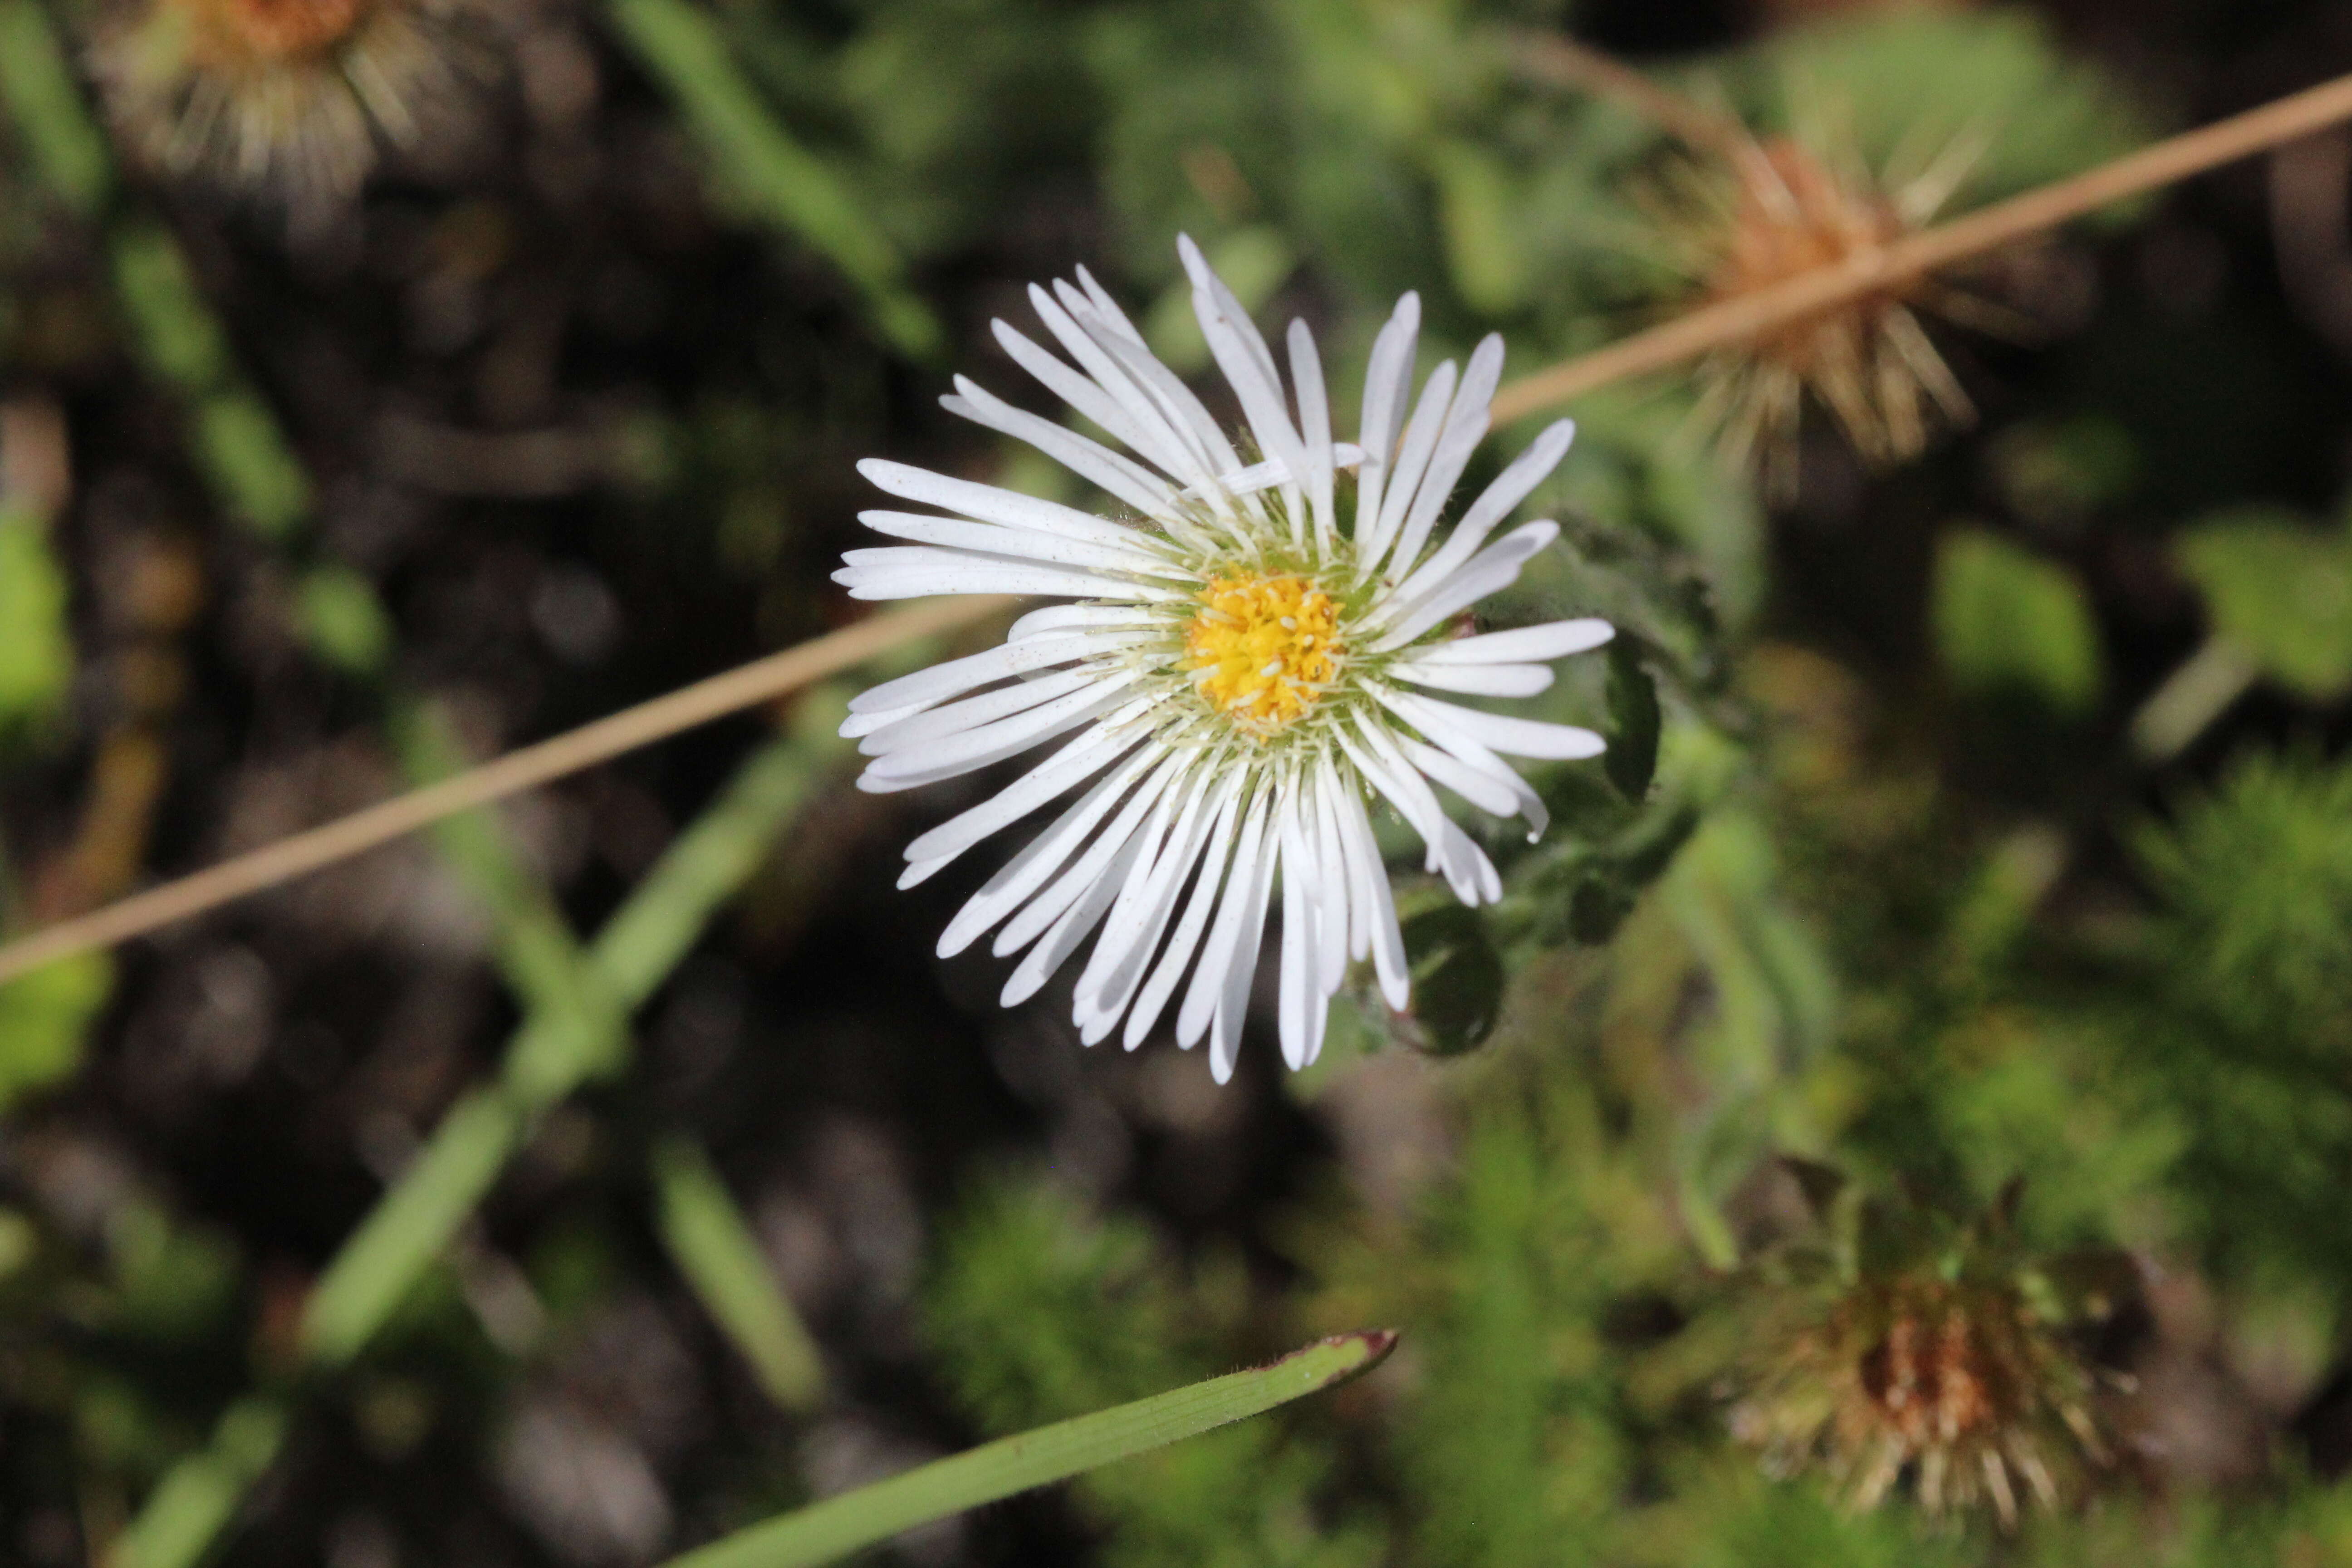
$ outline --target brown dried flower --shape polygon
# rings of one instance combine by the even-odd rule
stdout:
[[[244,189],[271,192],[299,212],[340,205],[353,196],[376,163],[382,145],[408,148],[452,108],[467,71],[457,22],[463,0],[137,0],[102,29],[92,50],[94,71],[129,144],[151,164],[173,176],[200,175]]]
[[[2007,1201],[1989,1218],[1955,1235],[1942,1217],[1902,1206],[1853,1205],[1848,1242],[1823,1249],[1816,1240],[1788,1248],[1767,1272],[1777,1276],[1751,1301],[1759,1325],[1744,1388],[1730,1415],[1735,1437],[1762,1451],[1768,1469],[1782,1477],[1817,1468],[1857,1508],[1874,1507],[1907,1477],[1920,1504],[1931,1512],[1965,1511],[1989,1502],[2004,1527],[2015,1521],[2021,1492],[2052,1506],[2084,1466],[2109,1462],[2097,1415],[2103,1394],[2120,1382],[2084,1356],[2070,1331],[2116,1312],[2137,1276],[2117,1254],[2088,1254],[2030,1265],[2011,1246]]]
[[[1874,174],[1849,137],[1821,129],[1760,139],[1726,118],[1727,133],[1691,150],[1692,157],[1636,195],[1653,220],[1657,258],[1685,279],[1698,304],[1738,299],[1902,237],[1926,226],[1944,206],[1983,150],[1980,138],[1960,136],[1908,173],[1899,158]],[[1866,294],[1751,341],[1716,351],[1699,363],[1700,416],[1738,460],[1759,464],[1770,488],[1785,495],[1794,485],[1796,439],[1808,395],[1827,408],[1855,449],[1874,465],[1903,462],[1923,450],[1937,422],[1961,426],[1975,416],[1971,403],[1922,326],[1922,311],[1979,328],[2015,330],[2009,312],[1929,277]]]

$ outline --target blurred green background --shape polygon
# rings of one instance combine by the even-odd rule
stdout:
[[[1325,1060],[1292,1078],[1257,1037],[1222,1091],[1197,1053],[1080,1048],[1060,989],[1003,1013],[995,960],[929,954],[982,864],[897,892],[898,847],[983,785],[862,796],[834,727],[854,680],[711,727],[145,941],[0,986],[0,1563],[625,1567],[990,1436],[1158,1391],[1355,1326],[1402,1330],[1396,1358],[1340,1393],[898,1540],[900,1563],[1921,1568],[1949,1563],[2352,1566],[2352,141],[2323,135],[1970,268],[1999,330],[1929,329],[1980,416],[1906,463],[1869,463],[1812,407],[1774,485],[1710,449],[1686,373],[1580,398],[1578,446],[1529,507],[1565,529],[1496,616],[1608,616],[1623,634],[1547,700],[1612,734],[1609,762],[1532,771],[1557,820],[1540,846],[1490,835],[1509,894],[1471,915],[1400,862],[1419,1016],[1344,997]],[[1516,376],[1665,317],[1689,299],[1654,194],[1690,155],[1636,108],[1537,69],[1540,38],[1572,34],[1768,139],[1797,132],[1871,173],[1980,140],[1949,208],[1976,206],[2352,67],[2352,7],[2316,0],[2053,0],[2032,7],[1679,0],[0,0],[0,917],[12,931],[59,918],[836,626],[856,613],[829,583],[876,454],[1083,500],[1074,483],[938,409],[952,371],[1045,408],[987,331],[1033,281],[1092,268],[1187,375],[1208,370],[1172,246],[1190,232],[1265,322],[1311,322],[1345,401],[1397,292],[1420,289],[1436,356],[1502,330]]]

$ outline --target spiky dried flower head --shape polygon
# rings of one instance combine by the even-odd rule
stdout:
[[[1800,1247],[1756,1304],[1758,1329],[1744,1391],[1730,1413],[1734,1436],[1761,1452],[1768,1470],[1781,1477],[1818,1471],[1857,1510],[1874,1507],[1905,1480],[1929,1513],[1961,1513],[1989,1505],[2005,1528],[2016,1521],[2021,1495],[2053,1506],[2088,1464],[2105,1465],[2109,1454],[2097,1417],[2103,1382],[2114,1383],[2082,1353],[2073,1331],[2085,1319],[2109,1315],[2130,1269],[2106,1254],[2034,1264],[2010,1245],[2005,1211],[1954,1235],[1936,1215],[1873,1205],[1863,1218],[1878,1235],[1832,1260]]]
[[[101,29],[92,50],[93,67],[115,121],[136,155],[167,176],[200,178],[277,198],[299,214],[333,208],[354,196],[386,147],[410,148],[456,107],[477,51],[463,33],[464,0],[134,0]]]
[[[1981,136],[1958,136],[1926,160],[1898,154],[1873,172],[1850,134],[1818,117],[1793,132],[1759,137],[1727,118],[1727,134],[1699,146],[1635,196],[1654,224],[1653,251],[1685,281],[1694,303],[1709,306],[1745,297],[1890,244],[1924,226],[1943,208],[1983,150]],[[1921,324],[1922,312],[1981,328],[2012,325],[1998,307],[1932,279],[1920,278],[1874,290],[1749,341],[1717,350],[1699,362],[1700,417],[1738,461],[1758,465],[1772,490],[1784,495],[1793,489],[1798,434],[1808,397],[1825,407],[1856,451],[1875,466],[1903,462],[1923,451],[1937,424],[1964,425],[1974,418],[1972,404]]]

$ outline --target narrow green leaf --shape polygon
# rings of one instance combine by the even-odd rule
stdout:
[[[193,413],[192,450],[212,489],[238,521],[264,539],[281,540],[294,532],[311,508],[310,480],[269,408],[251,390],[238,385],[206,396]]]
[[[171,1470],[132,1524],[116,1541],[108,1560],[112,1568],[192,1568],[238,1509],[247,1491],[277,1458],[285,1439],[289,1414],[277,1401],[257,1396],[239,1400],[224,1414],[206,1449]]]
[[[329,1364],[347,1361],[365,1346],[488,1191],[536,1114],[615,1060],[607,1045],[626,1043],[617,1020],[650,995],[683,957],[711,915],[752,871],[820,778],[835,739],[817,747],[799,734],[771,743],[744,765],[729,789],[669,849],[600,932],[575,974],[599,979],[614,1005],[613,1032],[593,1028],[580,1005],[532,1012],[509,1043],[500,1088],[474,1094],[446,1117],[425,1149],[328,1267],[306,1310],[302,1339],[307,1357]],[[828,700],[823,691],[803,700],[802,711],[824,710]]]
[[[58,199],[84,218],[97,216],[110,194],[113,174],[104,136],[87,109],[65,47],[47,15],[36,0],[0,0],[0,97],[10,110],[41,180]]]
[[[1367,1331],[1327,1339],[1263,1368],[1231,1374],[1008,1437],[798,1510],[671,1560],[666,1568],[796,1568],[830,1562],[932,1521],[1045,1485],[1246,1418],[1359,1375],[1383,1361],[1397,1341],[1393,1331]]]
[[[664,1243],[705,1308],[751,1363],[762,1386],[780,1406],[793,1410],[813,1409],[824,1397],[824,1371],[815,1346],[777,1282],[753,1234],[702,1149],[684,1138],[668,1139],[656,1148],[652,1166],[658,1203],[657,1223]]]
[[[225,337],[203,298],[175,237],[158,223],[143,220],[123,224],[112,239],[114,286],[137,331],[137,342],[150,369],[184,395],[200,395],[216,388],[228,374],[230,360]]]
[[[904,285],[904,263],[889,240],[853,199],[845,182],[780,125],[731,58],[728,42],[709,15],[688,0],[608,0],[607,12],[622,38],[676,103],[723,182],[755,214],[817,248],[865,293],[877,323],[902,351],[921,356],[935,353],[944,338],[936,318]]]
[[[509,1098],[492,1089],[467,1095],[444,1118],[428,1144],[336,1256],[307,1303],[299,1342],[306,1360],[328,1366],[348,1362],[365,1346],[487,1193],[521,1138],[526,1121]]]
[[[327,663],[351,675],[364,677],[380,673],[391,654],[394,637],[392,621],[374,588],[362,575],[347,567],[331,564],[316,567],[304,575],[298,592],[297,625],[309,647]]]
[[[22,507],[0,506],[0,742],[13,741],[28,730],[37,731],[58,712],[72,678],[73,655],[68,617],[69,592],[66,574],[50,544],[47,530],[33,512]]]

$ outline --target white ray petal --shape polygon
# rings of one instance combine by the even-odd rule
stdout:
[[[1459,521],[1443,546],[1395,590],[1402,598],[1412,599],[1467,561],[1493,530],[1550,474],[1570,447],[1576,428],[1573,421],[1563,419],[1549,426],[1487,487]]]
[[[1554,684],[1554,672],[1545,666],[1516,664],[1470,665],[1430,664],[1410,658],[1399,661],[1394,668],[1395,678],[1422,687],[1474,695],[1506,698],[1523,698],[1539,694]]]
[[[1131,721],[1158,699],[1148,695],[1108,715],[1091,731],[1075,740],[994,796],[921,835],[908,845],[903,855],[911,862],[944,863],[1064,793],[1150,738],[1150,728]]]
[[[1467,665],[1552,659],[1581,653],[1606,644],[1614,637],[1614,628],[1605,620],[1590,617],[1560,621],[1453,639],[1413,651],[1412,659],[1422,665]]]
[[[1026,845],[969,899],[943,931],[936,948],[940,958],[953,957],[1017,909],[1067,861],[1096,826],[1119,804],[1133,783],[1160,758],[1154,750],[1144,747],[1102,778]]]
[[[1056,672],[926,710],[900,722],[874,732],[862,742],[858,751],[868,756],[887,755],[996,721],[1086,687],[1101,678],[1100,672],[1083,668]]]
[[[1498,817],[1521,816],[1529,824],[1528,841],[1535,842],[1549,825],[1549,811],[1531,785],[1502,757],[1464,737],[1452,737],[1444,750],[1401,736],[1401,748],[1422,771]],[[1465,770],[1475,783],[1467,785],[1456,782],[1453,770]]]
[[[1181,760],[1171,758],[1146,777],[1084,851],[999,931],[991,946],[995,956],[1003,957],[1026,946],[1104,877],[1106,867],[1132,846],[1144,821],[1166,793]]]
[[[1462,473],[1489,428],[1489,406],[1497,384],[1504,356],[1500,335],[1489,334],[1475,349],[1449,409],[1446,423],[1416,489],[1394,548],[1383,570],[1388,580],[1397,582],[1409,574]]]
[[[1287,331],[1287,347],[1306,459],[1306,472],[1297,476],[1312,506],[1318,552],[1327,556],[1337,542],[1337,521],[1334,508],[1334,470],[1330,412],[1321,363],[1311,331],[1303,321],[1294,319]]]
[[[959,395],[941,398],[941,405],[951,413],[1027,443],[1114,497],[1155,519],[1168,520],[1177,516],[1173,489],[1165,481],[1129,459],[1074,431],[1005,403],[961,374],[954,379]]]
[[[1545,760],[1580,760],[1601,754],[1606,743],[1599,734],[1579,727],[1488,713],[1403,692],[1373,687],[1375,698],[1442,744],[1447,735],[1463,737],[1496,752]]]
[[[1139,678],[1135,671],[1108,674],[1088,687],[1009,718],[933,743],[875,760],[860,776],[857,787],[869,793],[889,793],[957,776],[1003,760],[1097,717],[1122,700],[1125,689]]]
[[[1203,841],[1202,856],[1183,912],[1144,986],[1129,1009],[1121,1043],[1126,1050],[1135,1050],[1157,1021],[1183,975],[1215,905],[1223,874],[1235,844],[1235,822],[1242,800],[1238,788],[1225,798]]]
[[[1137,853],[1137,845],[1130,839],[1105,869],[1060,918],[1016,967],[1000,995],[1000,1005],[1010,1008],[1032,996],[1076,950],[1103,917]]]
[[[1269,791],[1261,786],[1246,805],[1240,834],[1208,935],[1178,1014],[1177,1039],[1188,1047],[1197,1042],[1211,1025],[1242,934],[1243,917],[1262,861],[1270,864],[1276,850],[1271,839],[1273,801]]]
[[[1390,884],[1363,803],[1351,788],[1338,801],[1343,838],[1371,900],[1369,913],[1372,958],[1382,995],[1391,1008],[1402,1011],[1410,1000],[1410,977],[1403,941]]]
[[[868,458],[856,465],[861,475],[884,491],[898,498],[936,507],[982,521],[1033,530],[1097,543],[1150,549],[1156,543],[1150,534],[1068,506],[988,484],[953,478],[887,460]]]
[[[1031,530],[884,510],[861,510],[858,521],[879,533],[921,544],[1109,573],[1132,573],[1153,577],[1197,580],[1199,574],[1160,552],[1125,545],[1107,545]]]
[[[1375,538],[1385,486],[1410,389],[1419,321],[1418,294],[1410,291],[1402,296],[1375,341],[1367,369],[1359,442],[1365,458],[1358,470],[1358,499],[1353,531],[1360,557]]]
[[[1417,600],[1395,605],[1390,613],[1396,618],[1372,643],[1370,651],[1382,652],[1402,647],[1459,611],[1516,582],[1527,561],[1559,537],[1558,524],[1547,520],[1525,525],[1489,546]]]
[[[1366,572],[1377,568],[1396,541],[1429,460],[1446,423],[1458,376],[1458,367],[1450,359],[1440,363],[1426,381],[1408,423],[1403,427],[1391,472],[1383,489],[1377,530],[1370,546],[1360,550],[1360,564]]]
[[[1006,678],[1097,655],[1130,648],[1150,640],[1157,634],[1139,629],[1057,633],[1024,642],[1009,642],[972,655],[943,662],[873,687],[850,700],[851,713],[865,719],[892,712],[908,714]]]

